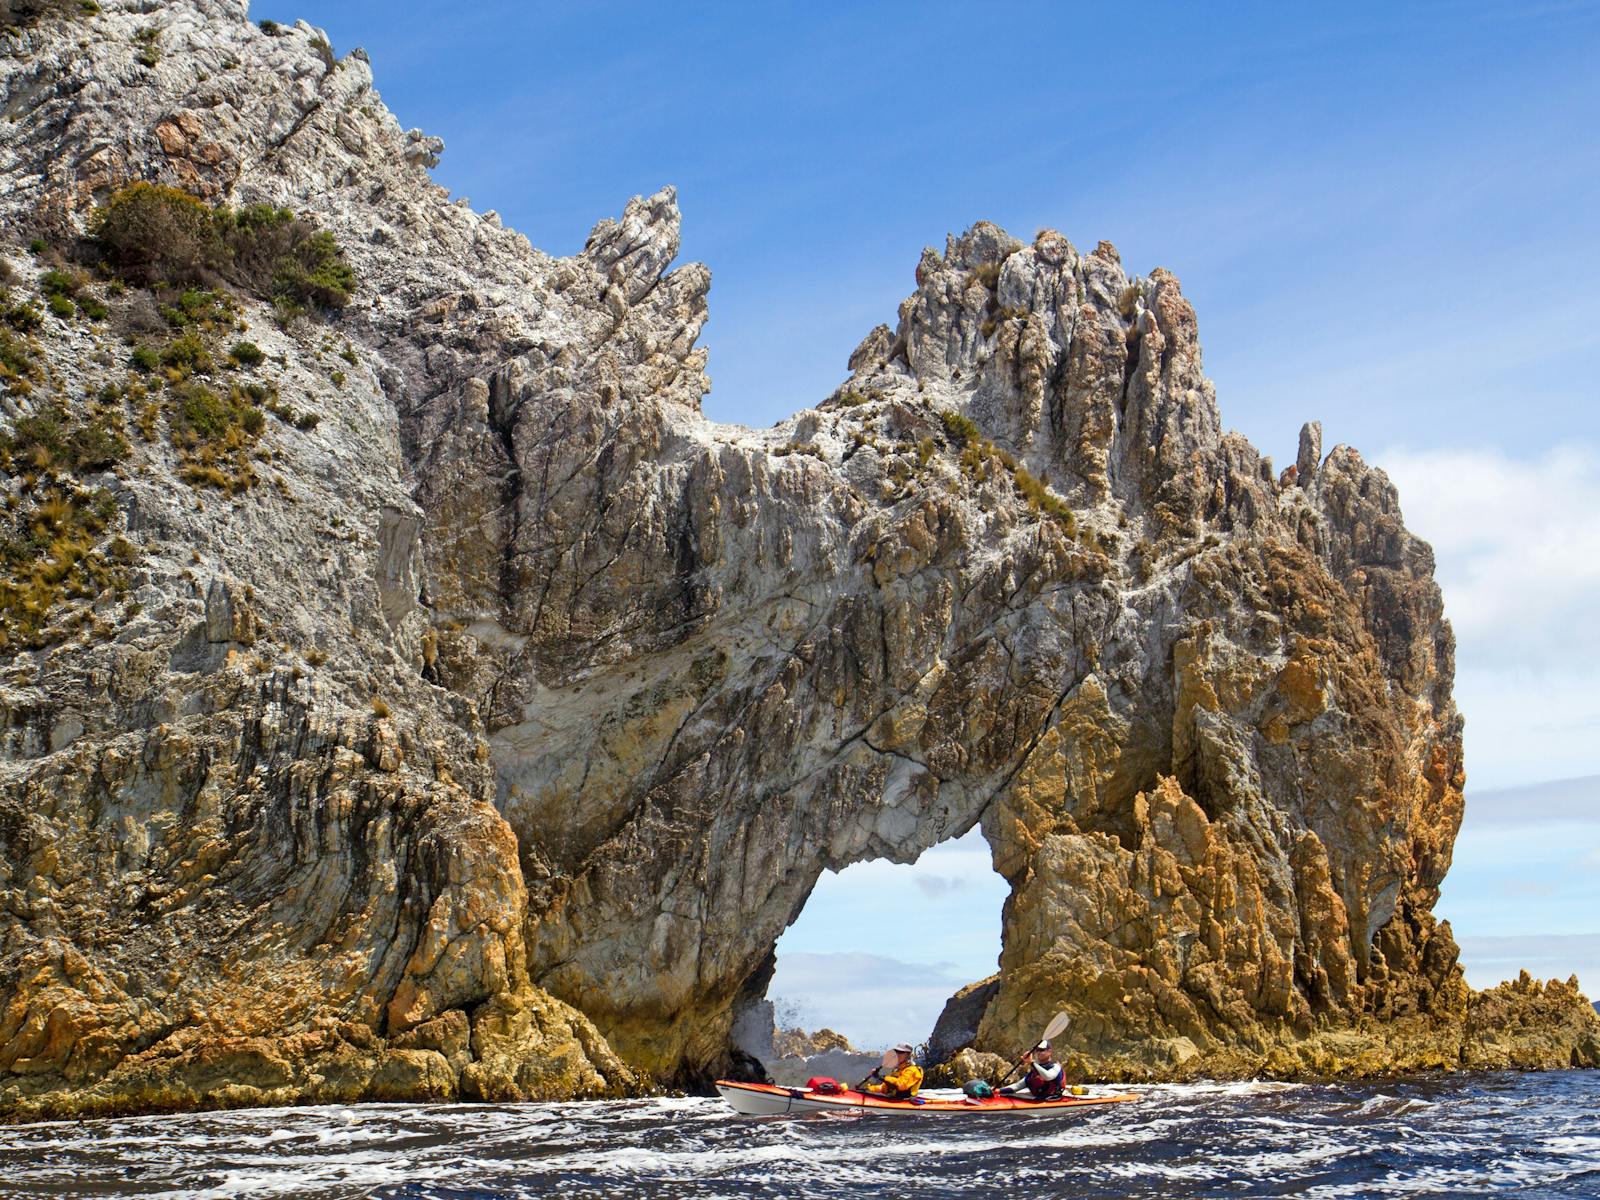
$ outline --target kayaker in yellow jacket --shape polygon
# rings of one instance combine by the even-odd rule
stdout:
[[[880,1074],[884,1068],[876,1068],[872,1074],[879,1077],[879,1082],[868,1082],[862,1090],[891,1099],[908,1099],[915,1096],[920,1089],[923,1079],[922,1069],[912,1061],[913,1049],[909,1044],[901,1043],[893,1047],[892,1052],[897,1056],[897,1064],[891,1068],[887,1074]]]

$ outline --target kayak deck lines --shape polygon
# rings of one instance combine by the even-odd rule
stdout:
[[[963,1098],[928,1098],[920,1100],[895,1100],[851,1089],[833,1093],[816,1092],[800,1087],[718,1080],[715,1085],[722,1098],[741,1115],[766,1116],[848,1111],[888,1115],[1007,1114],[1021,1116],[1040,1116],[1072,1109],[1141,1100],[1137,1093],[1069,1097],[1042,1101],[998,1096],[983,1100]]]

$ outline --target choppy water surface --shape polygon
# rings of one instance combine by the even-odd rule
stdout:
[[[1513,1193],[1520,1197],[1600,1197],[1600,1072],[1564,1072],[1544,1075],[1475,1075],[1353,1085],[1207,1084],[1147,1087],[1143,1103],[1030,1120],[859,1117],[739,1118],[717,1100],[694,1098],[572,1105],[468,1106],[361,1105],[0,1127],[0,1195],[11,1197],[380,1197],[386,1200],[477,1200],[554,1195],[623,1197],[964,1196],[1004,1182],[1034,1195],[1075,1197],[1451,1197]]]

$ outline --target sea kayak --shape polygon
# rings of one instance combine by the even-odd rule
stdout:
[[[832,1112],[853,1112],[866,1114],[947,1116],[1003,1113],[1018,1116],[1042,1116],[1080,1108],[1141,1100],[1138,1094],[1067,1096],[1058,1099],[1041,1101],[1004,1097],[975,1100],[955,1094],[896,1101],[850,1089],[827,1094],[798,1087],[719,1080],[715,1085],[722,1098],[741,1115],[767,1116]]]

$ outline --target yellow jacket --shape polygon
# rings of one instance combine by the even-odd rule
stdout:
[[[882,1077],[882,1083],[869,1083],[864,1090],[891,1098],[907,1098],[915,1096],[919,1090],[923,1081],[923,1070],[913,1062],[908,1061],[899,1068]]]

